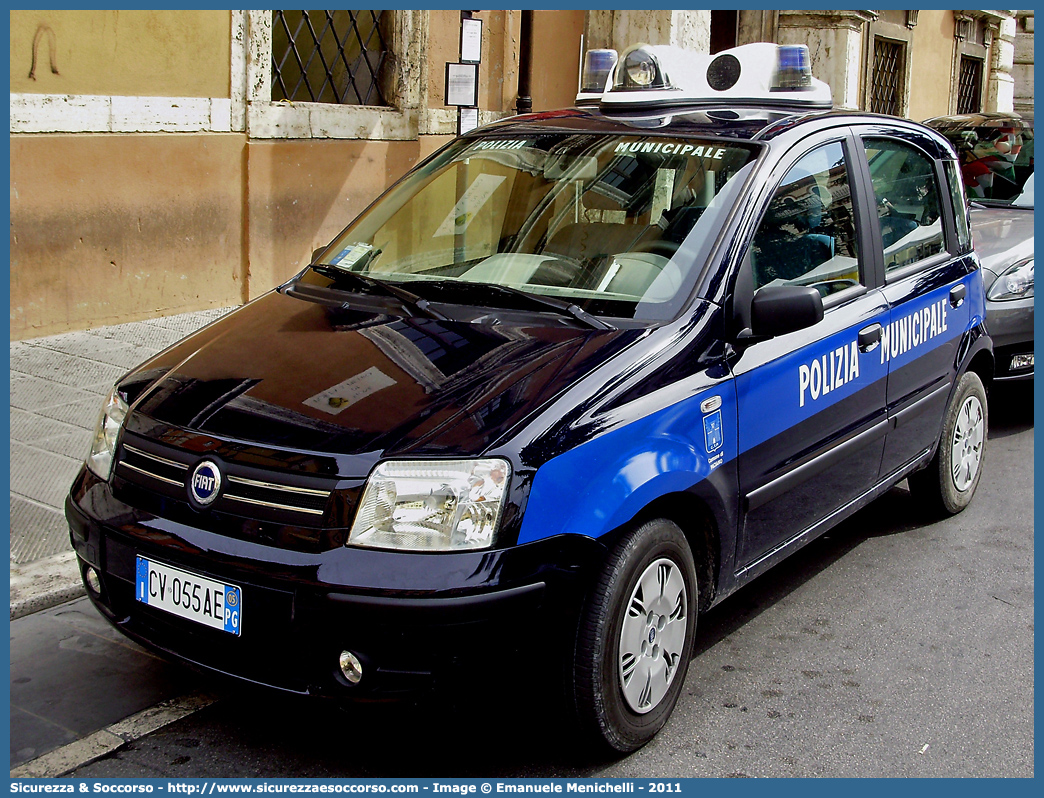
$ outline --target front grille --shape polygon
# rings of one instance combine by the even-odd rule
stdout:
[[[318,515],[323,515],[330,491],[318,490],[281,485],[234,476],[228,476],[229,485],[224,494],[225,499],[251,505]]]
[[[250,469],[249,476],[234,464],[224,464],[225,487],[211,509],[261,520],[290,521],[304,525],[321,525],[333,489],[312,485],[296,485],[274,478],[266,479],[258,478],[257,469]],[[117,472],[124,480],[173,499],[187,502],[187,485],[192,468],[202,458],[196,453],[165,447],[160,454],[158,450],[146,451],[144,442],[137,446],[124,440],[117,463]]]
[[[144,476],[167,485],[184,488],[186,483],[187,463],[181,463],[148,453],[130,445],[123,446],[125,456],[118,465],[125,469],[129,469],[135,474]]]

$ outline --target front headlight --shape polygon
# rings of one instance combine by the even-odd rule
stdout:
[[[115,388],[106,401],[97,422],[89,453],[86,459],[86,466],[100,478],[107,481],[110,476],[119,433],[129,408]]]
[[[433,551],[482,549],[491,546],[501,514],[510,474],[510,463],[501,459],[476,459],[471,460],[421,461],[387,461],[377,466],[368,479],[347,543],[353,545],[395,549]]]
[[[991,286],[987,295],[990,300],[1004,301],[1032,297],[1034,296],[1034,262],[1032,258],[1027,261],[1014,264],[1003,272]]]

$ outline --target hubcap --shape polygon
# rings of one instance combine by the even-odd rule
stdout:
[[[680,665],[687,627],[687,593],[681,569],[669,559],[662,558],[653,562],[643,571],[632,592],[621,628],[620,641],[619,671],[624,697],[631,710],[639,714],[646,714],[657,706],[668,690]]]
[[[951,471],[953,482],[958,491],[966,491],[973,483],[981,461],[985,427],[983,409],[977,397],[969,395],[962,405],[957,415],[951,446]]]

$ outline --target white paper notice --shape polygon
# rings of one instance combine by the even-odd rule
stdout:
[[[468,108],[462,107],[458,109],[459,119],[459,134],[462,135],[478,127],[479,125],[479,112],[477,108]]]
[[[477,98],[477,86],[478,68],[476,64],[459,64],[449,63],[447,71],[446,105],[475,106]]]
[[[461,47],[461,61],[477,62],[481,60],[481,49],[482,21],[478,19],[462,19]]]
[[[474,218],[500,185],[506,178],[502,176],[486,174],[479,174],[474,180],[433,234],[433,237],[437,237],[463,233]]]
[[[386,387],[393,385],[397,382],[374,366],[346,380],[305,400],[303,404],[318,410],[335,415],[368,396]]]

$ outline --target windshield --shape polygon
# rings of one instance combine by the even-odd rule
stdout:
[[[629,318],[671,318],[692,289],[706,254],[757,151],[753,144],[644,135],[624,136],[558,131],[505,138],[460,139],[407,177],[346,230],[329,247],[316,263],[331,267],[306,275],[309,281],[337,280],[336,271],[348,271],[387,283],[408,284],[412,293],[450,302],[446,295],[479,284],[493,284],[566,301],[592,314]],[[508,293],[488,291],[493,307]]]
[[[1019,126],[981,126],[942,131],[958,153],[963,180],[969,199],[987,204],[997,204],[1031,208],[1033,204],[1032,180],[1033,168],[1033,129]]]

